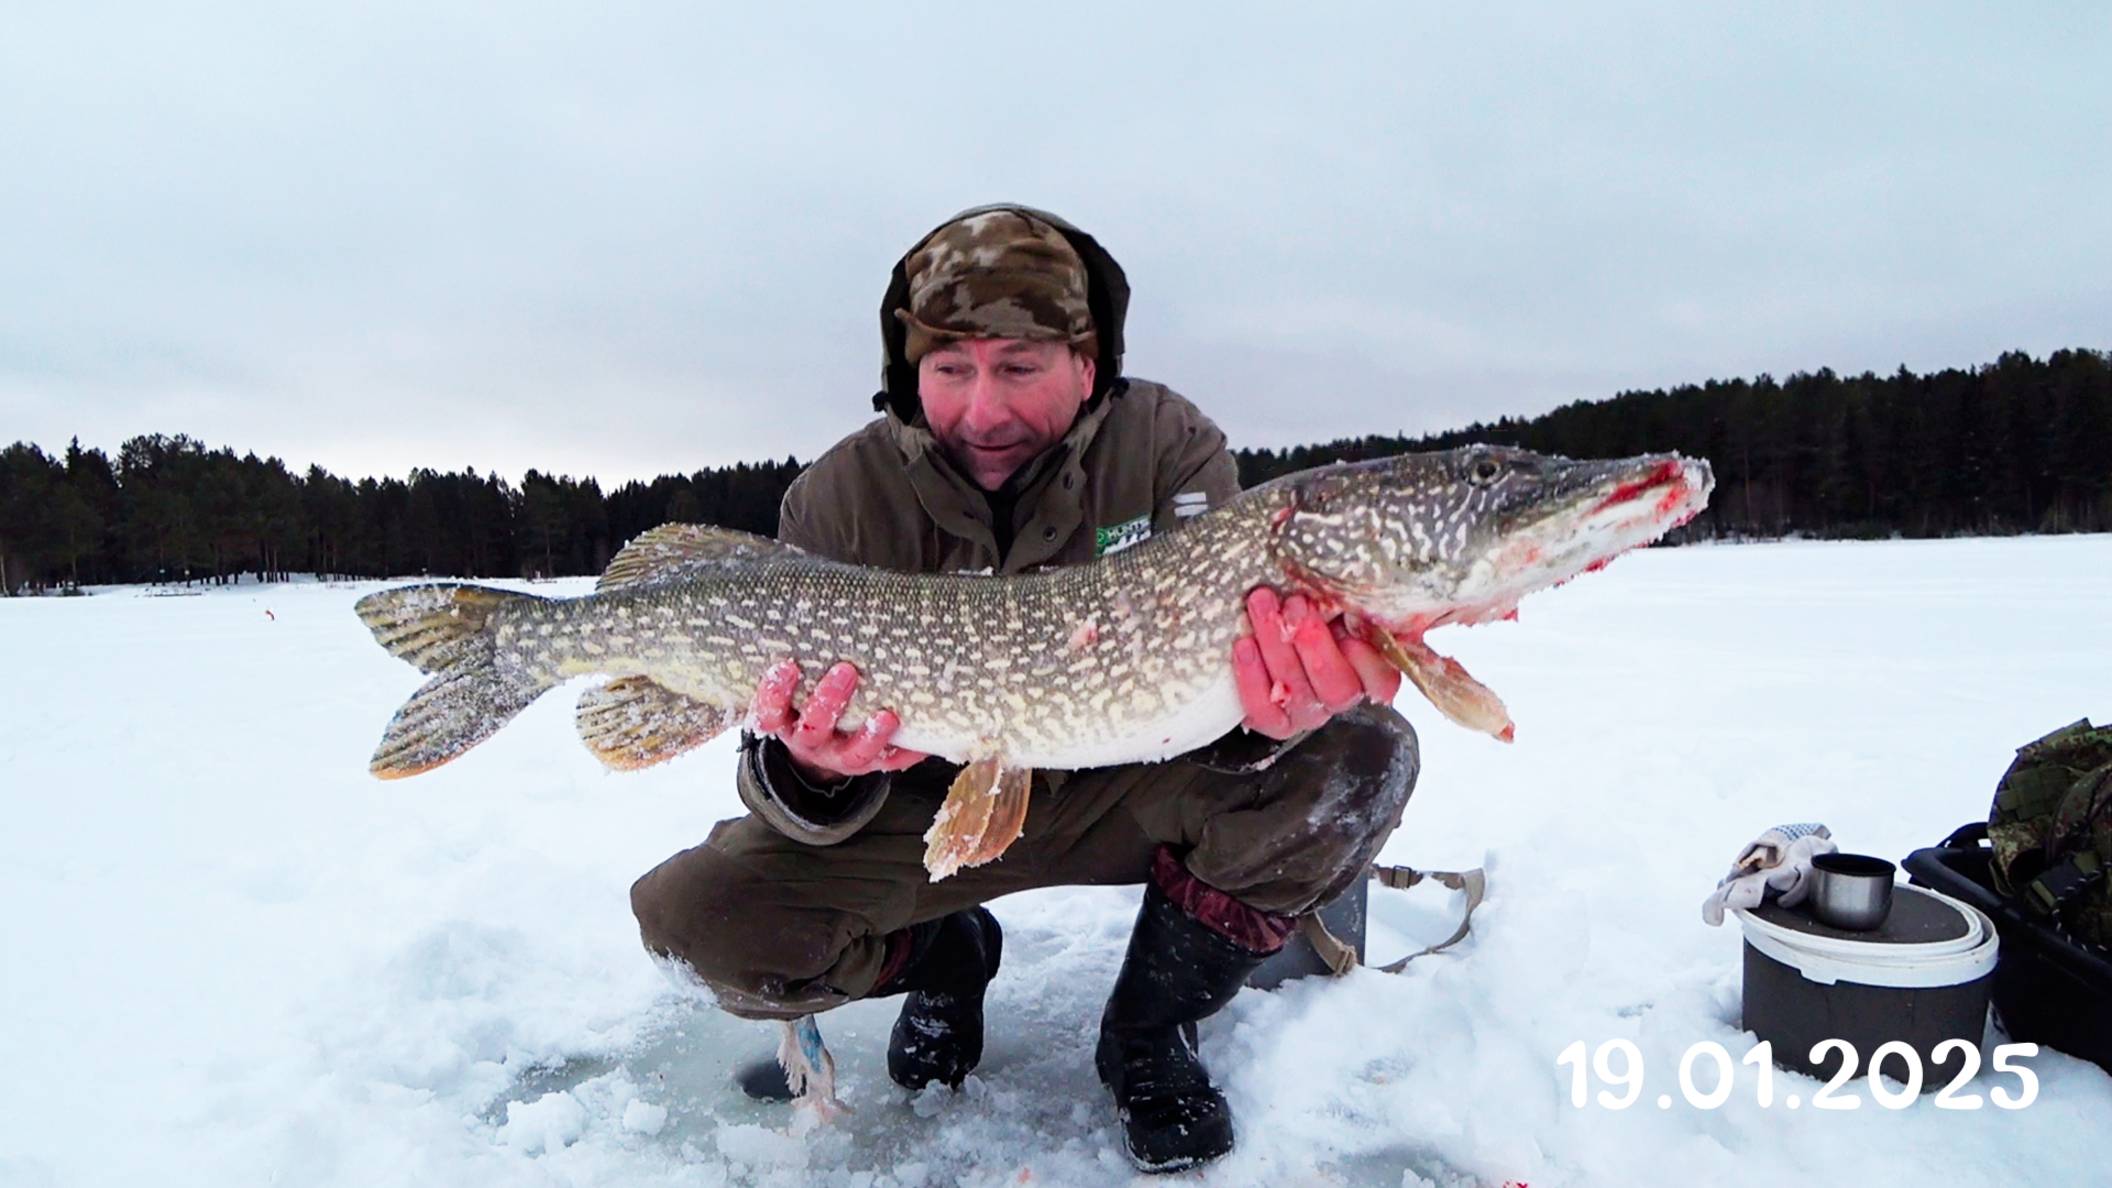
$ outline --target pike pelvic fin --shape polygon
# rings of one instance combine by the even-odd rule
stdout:
[[[924,837],[927,844],[924,861],[932,882],[940,881],[964,867],[980,865],[998,858],[1023,831],[1031,785],[1031,769],[1007,766],[1000,757],[986,757],[963,767]]]
[[[750,563],[775,557],[803,556],[800,549],[771,539],[731,529],[681,523],[667,523],[640,534],[618,551],[597,583],[597,592],[691,577],[706,570],[737,563]]]
[[[389,780],[415,775],[446,763],[489,737],[548,688],[549,682],[498,668],[491,619],[506,603],[538,600],[536,596],[471,585],[429,584],[374,593],[359,600],[354,608],[384,648],[433,676],[395,713],[370,761],[371,774]]]
[[[740,715],[678,694],[646,677],[632,675],[586,691],[577,703],[574,720],[583,743],[605,766],[617,770],[635,770],[663,762],[704,743],[734,724]]]

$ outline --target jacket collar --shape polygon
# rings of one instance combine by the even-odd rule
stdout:
[[[948,459],[920,414],[912,422],[890,415],[886,420],[920,504],[944,532],[973,542],[1005,573],[1019,572],[1052,559],[1085,519],[1084,457],[1107,419],[1114,401],[1121,398],[1127,385],[1119,380],[1110,391],[1085,405],[1062,440],[1027,464],[1014,516],[1024,518],[1014,536],[1010,556],[998,559],[988,500],[984,493]]]

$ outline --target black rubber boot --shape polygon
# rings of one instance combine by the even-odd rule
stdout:
[[[1003,934],[994,916],[979,906],[909,928],[910,951],[901,970],[867,997],[909,994],[893,1028],[887,1055],[890,1079],[914,1091],[938,1080],[956,1089],[980,1061],[983,1047],[983,999],[987,985],[999,967]],[[781,1065],[772,1056],[740,1065],[733,1078],[747,1096],[758,1100],[789,1101],[793,1096]]]
[[[1154,884],[1149,883],[1123,965],[1103,1016],[1096,1056],[1099,1077],[1112,1093],[1125,1131],[1126,1154],[1144,1172],[1175,1172],[1217,1159],[1233,1149],[1234,1135],[1229,1105],[1212,1084],[1197,1054],[1196,1023],[1226,1005],[1265,956],[1227,939],[1183,912]]]
[[[941,918],[927,950],[920,955],[914,948],[907,964],[887,985],[874,991],[876,996],[905,991],[909,994],[892,1030],[887,1056],[889,1075],[897,1084],[914,1091],[936,1081],[956,1089],[979,1063],[984,1049],[984,992],[1000,966],[1003,934],[993,914],[978,906]]]

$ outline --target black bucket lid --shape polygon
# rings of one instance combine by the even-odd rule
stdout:
[[[1877,944],[1926,944],[1965,939],[1971,930],[1969,918],[1957,907],[1911,885],[1897,884],[1894,888],[1890,909],[1884,922],[1876,929],[1861,931],[1844,930],[1819,922],[1807,914],[1803,907],[1784,908],[1774,901],[1751,910],[1754,916],[1778,927],[1821,938]]]

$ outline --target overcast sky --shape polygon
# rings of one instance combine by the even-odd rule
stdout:
[[[866,417],[878,366],[877,304],[890,264],[924,231],[961,207],[1006,199],[1048,207],[1093,232],[1124,262],[1135,289],[1127,370],[1187,392],[1242,445],[1282,445],[1366,432],[1428,431],[1642,387],[1766,372],[1971,366],[2006,350],[2112,344],[2112,5],[1991,5],[1308,5],[830,5],[826,14],[696,4],[94,4],[10,0],[0,24],[0,440],[115,447],[138,432],[178,432],[355,476],[434,467],[592,474],[609,481],[823,449]]]

